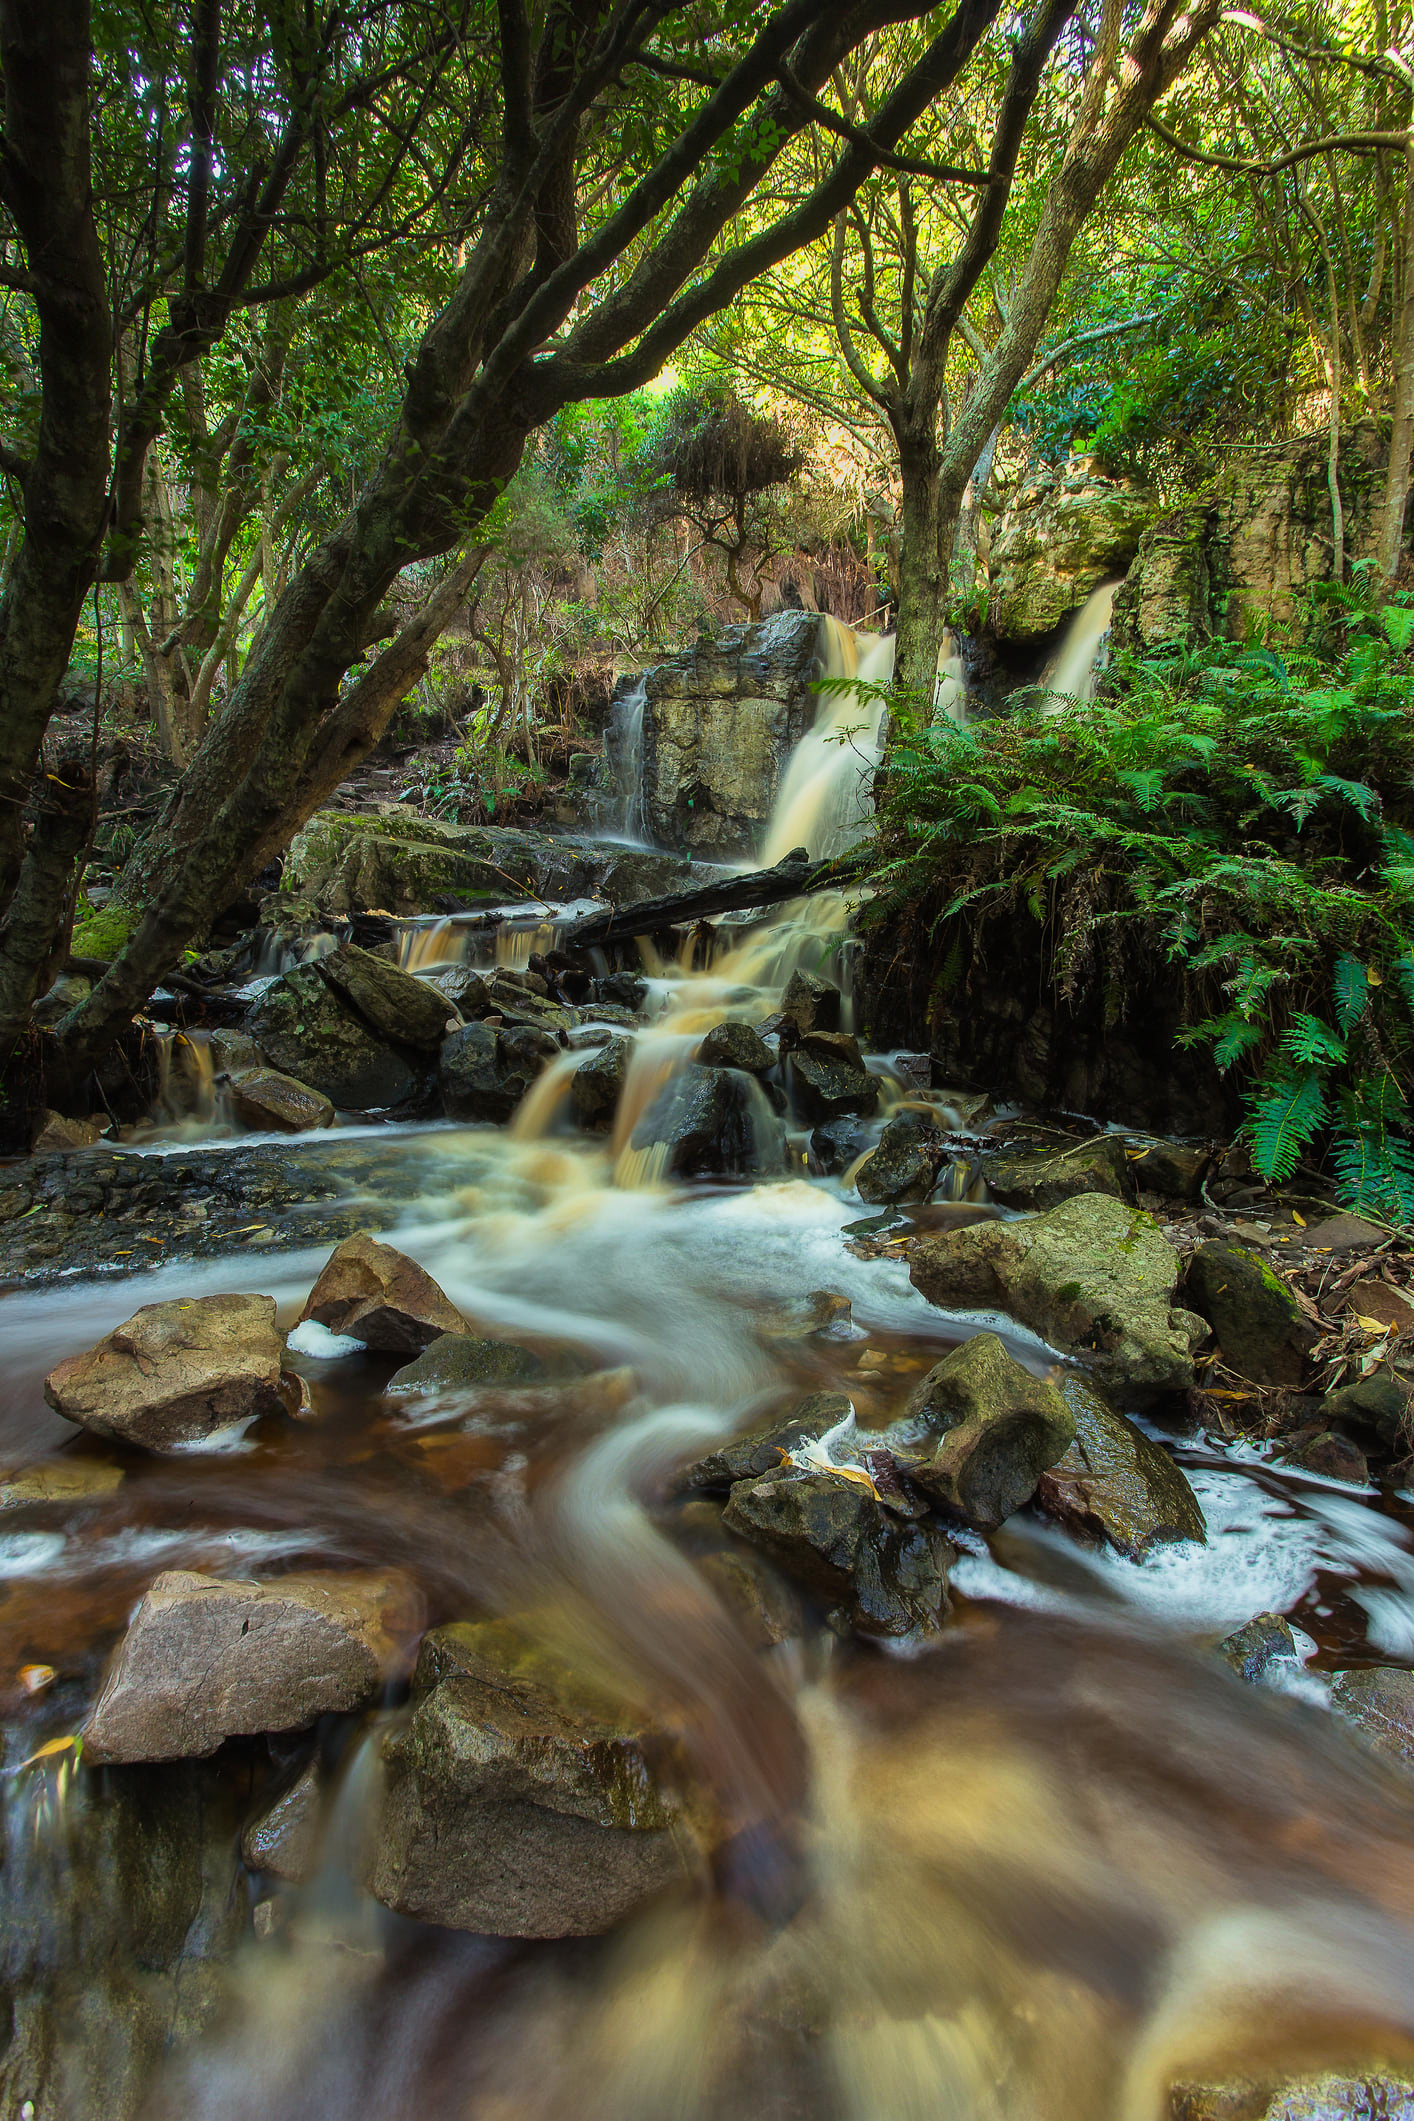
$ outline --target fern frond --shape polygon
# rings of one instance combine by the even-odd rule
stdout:
[[[1284,1071],[1259,1083],[1245,1131],[1252,1145],[1254,1167],[1262,1178],[1282,1180],[1292,1176],[1304,1147],[1312,1140],[1326,1118],[1327,1100],[1323,1075],[1315,1067]]]

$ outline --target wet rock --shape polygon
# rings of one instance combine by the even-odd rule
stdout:
[[[296,1884],[307,1882],[316,1869],[324,1818],[324,1796],[318,1760],[312,1758],[280,1795],[246,1826],[241,1838],[241,1858],[250,1868],[265,1871]]]
[[[1410,1433],[1408,1388],[1393,1376],[1376,1372],[1325,1395],[1322,1404],[1322,1417],[1329,1423],[1340,1422],[1374,1435],[1388,1450],[1401,1451],[1408,1449]]]
[[[1336,1672],[1332,1677],[1330,1695],[1332,1707],[1352,1724],[1377,1754],[1414,1769],[1414,1670],[1389,1667],[1374,1667]]]
[[[535,882],[535,863],[512,844],[517,836],[442,823],[397,805],[385,805],[378,813],[317,812],[294,838],[286,856],[282,885],[314,901],[326,919],[379,910],[401,918],[446,909],[440,902],[450,899],[463,906],[504,901],[508,895],[508,879],[528,890]]]
[[[735,1020],[727,1020],[711,1028],[701,1042],[696,1057],[701,1066],[735,1068],[757,1076],[766,1074],[774,1063],[774,1057],[756,1030],[749,1024]]]
[[[577,1066],[571,1079],[570,1090],[571,1107],[579,1124],[587,1128],[606,1128],[612,1124],[624,1083],[632,1043],[628,1038],[613,1038]]]
[[[442,995],[466,1021],[477,1020],[491,1010],[490,986],[485,973],[466,966],[453,966],[429,975],[425,983]]]
[[[1156,1139],[1145,1136],[1124,1137],[1132,1180],[1142,1189],[1172,1199],[1192,1200],[1200,1197],[1204,1178],[1213,1167],[1214,1155],[1209,1144]]]
[[[533,1381],[544,1375],[544,1367],[531,1352],[508,1342],[488,1340],[459,1331],[444,1333],[432,1340],[420,1355],[393,1375],[385,1389],[391,1395],[443,1393]]]
[[[98,1500],[113,1493],[125,1479],[123,1468],[100,1459],[77,1457],[67,1454],[18,1468],[0,1468],[0,1512],[39,1505],[71,1506]]]
[[[231,1085],[232,1099],[239,1117],[252,1128],[300,1132],[332,1126],[336,1111],[331,1101],[312,1087],[274,1069],[254,1068],[235,1077]]]
[[[529,1652],[499,1623],[437,1628],[425,1641],[415,1681],[416,1706],[406,1726],[385,1741],[386,1795],[368,1883],[383,1904],[418,1919],[491,1935],[557,1937],[599,1934],[686,1873],[680,1803],[658,1768],[661,1741],[630,1723],[549,1657]]]
[[[1316,1331],[1303,1315],[1292,1293],[1272,1268],[1257,1252],[1225,1240],[1210,1240],[1198,1246],[1189,1260],[1184,1290],[1185,1303],[1211,1324],[1224,1363],[1247,1381],[1261,1385],[1293,1387],[1301,1383]]]
[[[595,984],[595,999],[626,1008],[636,1015],[641,1009],[648,993],[648,982],[642,975],[626,971],[621,971],[601,977]]]
[[[811,1155],[817,1169],[826,1174],[833,1175],[844,1171],[871,1147],[872,1136],[868,1126],[856,1118],[847,1117],[826,1122],[814,1129],[810,1138]]]
[[[803,1345],[825,1341],[847,1341],[864,1339],[862,1331],[853,1325],[851,1299],[837,1291],[817,1290],[757,1313],[754,1322],[757,1333],[767,1340]]]
[[[1293,1629],[1285,1618],[1270,1611],[1256,1616],[1218,1644],[1218,1651],[1239,1677],[1252,1684],[1264,1684],[1281,1672],[1298,1673],[1303,1665]]]
[[[271,1067],[309,1085],[341,1108],[360,1110],[386,1109],[407,1101],[418,1087],[418,1079],[407,1058],[394,1051],[346,1008],[312,963],[293,968],[264,993],[251,1024],[263,1058]]]
[[[445,1112],[451,1118],[497,1124],[507,1122],[548,1061],[559,1053],[558,1042],[550,1032],[528,1025],[499,1028],[480,1022],[470,1023],[446,1038],[439,1054],[439,1078]]]
[[[116,1651],[83,1734],[87,1757],[98,1762],[150,1761],[208,1756],[230,1737],[303,1728],[325,1712],[347,1712],[368,1702],[396,1666],[401,1639],[412,1619],[407,1586],[393,1576],[348,1572],[308,1572],[262,1584],[228,1581],[185,1570],[160,1575],[139,1605]]]
[[[740,1070],[687,1065],[667,1082],[635,1129],[630,1142],[634,1151],[649,1152],[658,1175],[675,1177],[732,1176],[756,1179],[779,1177],[785,1166],[785,1129],[756,1082]]]
[[[285,1344],[275,1325],[275,1299],[256,1295],[214,1295],[145,1306],[93,1349],[62,1361],[45,1379],[45,1398],[57,1413],[91,1431],[158,1452],[169,1451],[282,1408],[278,1387]]]
[[[703,1456],[685,1469],[677,1484],[679,1490],[719,1490],[777,1468],[785,1455],[805,1444],[812,1443],[850,1416],[851,1401],[841,1393],[818,1393],[801,1400],[788,1415],[772,1417]]]
[[[1076,1437],[1075,1417],[1054,1385],[1031,1374],[1010,1355],[997,1334],[982,1333],[961,1344],[929,1372],[911,1396],[903,1417],[888,1430],[884,1441],[896,1462],[925,1494],[978,1529],[994,1529],[1033,1496],[1041,1474],[1060,1460]]]
[[[843,1006],[841,991],[824,977],[798,970],[790,978],[783,993],[778,1014],[793,1024],[799,1036],[814,1031],[837,1032],[841,1029]]]
[[[947,1578],[955,1549],[935,1526],[895,1519],[863,1486],[828,1473],[784,1468],[734,1485],[723,1518],[724,1527],[760,1547],[791,1576],[862,1633],[890,1637],[937,1630],[948,1610]]]
[[[924,1113],[905,1112],[886,1122],[877,1145],[856,1173],[855,1183],[860,1199],[871,1205],[925,1201],[931,1192],[947,1152],[941,1134]]]
[[[1036,1499],[1046,1513],[1083,1537],[1101,1541],[1132,1560],[1142,1560],[1155,1545],[1176,1540],[1207,1541],[1202,1509],[1184,1473],[1162,1447],[1110,1406],[1084,1381],[1072,1375],[1061,1378],[1059,1389],[1076,1422],[1076,1437],[1066,1452],[1039,1480]]]
[[[848,1034],[815,1031],[805,1034],[789,1057],[788,1076],[791,1092],[803,1118],[813,1123],[874,1111],[878,1101],[880,1082],[864,1068],[857,1042]]]
[[[1369,1468],[1365,1455],[1353,1441],[1337,1431],[1322,1430],[1294,1442],[1285,1454],[1288,1462],[1320,1476],[1363,1486],[1369,1482]]]
[[[1083,1357],[1098,1379],[1136,1398],[1187,1388],[1193,1381],[1193,1351],[1205,1336],[1204,1321],[1174,1303],[1178,1258],[1151,1217],[1104,1194],[1081,1195],[1029,1220],[978,1224],[915,1244],[910,1259],[910,1279],[930,1301],[942,1306],[1000,1306],[1062,1353]]]
[[[444,995],[390,962],[346,942],[318,962],[319,974],[383,1039],[436,1052],[448,1030],[449,1013]]]
[[[246,1031],[218,1026],[210,1035],[209,1048],[213,1069],[216,1074],[236,1075],[262,1067],[261,1057],[254,1038]]]
[[[698,1565],[754,1650],[767,1649],[800,1635],[803,1615],[796,1594],[760,1555],[739,1549],[704,1556]]]
[[[466,1333],[466,1321],[429,1274],[404,1254],[364,1233],[348,1238],[336,1248],[318,1278],[301,1314],[301,1320],[312,1318],[335,1334],[348,1334],[377,1350],[416,1356],[442,1335]]]
[[[550,998],[545,982],[534,975],[499,967],[491,977],[488,990],[489,1010],[508,1028],[522,1027],[548,1034],[557,1040],[577,1022],[575,1010]]]
[[[1354,2076],[1332,2073],[1283,2087],[1273,2097],[1260,2116],[1260,2121],[1414,2121],[1414,2079],[1382,2073]]]
[[[36,1154],[59,1150],[70,1150],[90,1146],[101,1139],[104,1131],[103,1123],[94,1118],[78,1118],[66,1116],[52,1109],[47,1109],[40,1114],[40,1123],[33,1141],[33,1149]]]
[[[1120,1198],[1133,1198],[1135,1182],[1122,1138],[1101,1134],[1063,1151],[1043,1154],[1001,1154],[988,1158],[983,1166],[986,1183],[993,1197],[1005,1206],[1043,1210],[1083,1193],[1101,1193]]]

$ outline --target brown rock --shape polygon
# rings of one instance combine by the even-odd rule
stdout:
[[[209,1756],[229,1737],[304,1728],[323,1713],[349,1711],[368,1701],[395,1667],[414,1615],[407,1586],[396,1576],[334,1572],[296,1573],[266,1584],[229,1581],[183,1570],[160,1575],[140,1603],[116,1651],[83,1735],[88,1757],[101,1762],[144,1761]]]
[[[230,1091],[239,1117],[249,1126],[299,1132],[331,1126],[336,1113],[332,1102],[319,1091],[276,1069],[254,1068],[234,1078]]]
[[[32,1143],[35,1153],[70,1150],[92,1145],[102,1138],[103,1124],[95,1118],[72,1118],[47,1108],[42,1114],[39,1129]]]
[[[436,1283],[421,1267],[394,1248],[360,1233],[341,1242],[326,1263],[301,1313],[301,1320],[312,1318],[336,1333],[353,1335],[370,1348],[415,1356],[443,1333],[467,1333],[467,1322]]]
[[[93,1349],[63,1361],[45,1379],[45,1399],[60,1415],[95,1432],[161,1452],[282,1408],[278,1387],[284,1340],[276,1328],[273,1297],[232,1294],[146,1305]]]
[[[1083,1381],[1070,1375],[1059,1387],[1076,1420],[1076,1437],[1064,1456],[1040,1477],[1035,1498],[1048,1515],[1087,1538],[1099,1540],[1132,1559],[1139,1560],[1156,1544],[1174,1540],[1206,1541],[1206,1528],[1201,1509],[1185,1475],[1158,1443],[1109,1406]]]
[[[381,958],[346,942],[318,962],[319,974],[384,1038],[430,1051],[436,1051],[456,1017],[442,992]]]
[[[103,1497],[121,1485],[125,1476],[122,1467],[97,1458],[80,1458],[67,1455],[38,1461],[22,1468],[0,1468],[0,1511],[42,1504],[69,1505]]]
[[[1386,1666],[1338,1671],[1332,1678],[1330,1694],[1332,1708],[1354,1725],[1375,1752],[1406,1767],[1414,1768],[1414,1670]]]
[[[1075,1419],[1055,1385],[1033,1375],[1012,1357],[996,1334],[983,1332],[963,1343],[930,1371],[911,1396],[904,1416],[887,1432],[884,1441],[900,1467],[927,1494],[977,1528],[994,1529],[1034,1494],[1041,1474],[1063,1457],[1075,1437]]]
[[[241,1859],[249,1866],[296,1883],[304,1883],[315,1871],[324,1820],[324,1793],[317,1760],[310,1760],[283,1793],[246,1827],[241,1839]]]

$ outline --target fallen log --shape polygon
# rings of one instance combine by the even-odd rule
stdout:
[[[559,943],[561,949],[581,949],[645,935],[710,918],[728,912],[768,906],[854,881],[866,865],[860,855],[848,855],[812,862],[805,849],[795,850],[770,869],[745,872],[706,886],[587,916],[569,926]]]

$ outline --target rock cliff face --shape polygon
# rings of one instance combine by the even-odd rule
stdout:
[[[1241,455],[1221,469],[1209,494],[1161,517],[1147,530],[1114,606],[1112,637],[1116,647],[1140,652],[1166,641],[1207,637],[1243,639],[1258,633],[1268,618],[1282,624],[1298,616],[1304,593],[1313,583],[1330,577],[1333,551],[1332,508],[1327,476],[1328,440],[1314,434],[1278,448]],[[1359,422],[1342,437],[1340,468],[1347,565],[1373,552],[1379,503],[1388,455],[1388,422]]]
[[[663,847],[713,860],[733,860],[756,851],[789,753],[814,722],[817,701],[810,684],[816,673],[819,615],[792,609],[756,625],[733,627],[634,680],[621,681],[620,706],[641,682],[644,688],[641,727],[635,728],[636,716],[619,715],[613,746],[614,769],[626,796],[640,793],[639,820],[648,837]]]
[[[1049,634],[1098,587],[1125,572],[1160,504],[1152,490],[1104,477],[1087,458],[1072,458],[1065,466],[1039,466],[1021,483],[993,533],[991,552],[992,593],[990,629],[999,640],[1021,643]]]

